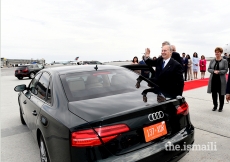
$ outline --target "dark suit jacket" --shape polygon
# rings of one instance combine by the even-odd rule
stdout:
[[[173,52],[171,58],[172,58],[182,65],[183,67],[183,62],[182,61],[179,53],[175,52]]]
[[[227,59],[228,63],[228,67],[230,68],[230,58]]]
[[[184,71],[187,71],[188,65],[188,60],[189,59],[185,58],[186,59],[182,58],[183,66]],[[185,64],[185,65],[184,66],[184,64]]]
[[[178,62],[171,58],[162,71],[162,66],[163,58],[161,57],[160,59],[154,60],[148,59],[145,61],[148,66],[155,66],[156,68],[155,78],[152,79],[152,81],[158,85],[159,85],[160,88],[174,97],[179,96],[177,95],[182,95],[183,91],[184,83],[183,75],[183,71],[182,67]]]
[[[226,91],[226,94],[230,94],[230,74],[228,74],[228,79]]]

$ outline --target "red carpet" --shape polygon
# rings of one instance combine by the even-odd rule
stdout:
[[[197,88],[204,87],[202,86],[207,86],[208,84],[209,78],[204,78],[206,79],[201,79],[195,80],[184,82],[184,91],[191,90]],[[228,75],[226,75],[226,80],[228,77]]]

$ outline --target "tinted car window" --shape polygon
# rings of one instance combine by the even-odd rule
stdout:
[[[40,98],[44,100],[46,99],[46,92],[48,88],[49,84],[50,76],[48,73],[44,72],[38,82],[36,88],[37,92],[37,96]]]
[[[35,78],[31,81],[29,87],[31,91],[32,87],[35,88],[37,85],[39,79],[42,73],[38,73]]]
[[[138,90],[135,86],[137,81],[136,79],[140,76],[135,73],[129,70],[125,69],[121,69],[117,70],[111,70],[95,71],[80,73],[69,74],[61,75],[61,79],[63,83],[65,93],[67,94],[68,100],[73,101],[75,101],[95,98],[102,97],[119,94],[131,92],[139,90],[145,90],[143,89],[149,88],[147,82],[143,80],[139,89]]]
[[[46,101],[51,104],[52,100],[51,86],[51,84],[49,84],[49,87],[47,93],[47,100]]]

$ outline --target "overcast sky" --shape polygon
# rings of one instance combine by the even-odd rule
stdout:
[[[119,0],[89,0],[87,1],[78,0],[1,0],[1,57],[23,59],[38,59],[45,58],[48,63],[54,60],[72,60],[79,55],[80,60],[96,60],[100,61],[125,60],[131,60],[135,55],[140,58],[146,47],[151,48],[151,56],[156,56],[160,55],[161,49],[161,43],[166,40],[175,45],[179,53],[184,52],[191,55],[196,51],[198,55],[213,56],[215,47],[220,46],[226,48],[226,44],[230,44],[230,4],[229,0],[208,0],[204,1],[198,0]]]

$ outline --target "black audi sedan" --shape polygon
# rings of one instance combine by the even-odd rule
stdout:
[[[192,145],[194,141],[194,128],[190,121],[189,112],[189,107],[184,97],[180,96],[172,98],[161,93],[164,99],[159,99],[159,90],[153,91],[147,94],[148,99],[143,99],[142,92],[151,87],[158,89],[152,82],[144,77],[140,87],[136,88],[136,79],[141,76],[131,70],[123,67],[105,65],[101,66],[90,65],[88,66],[75,66],[48,68],[39,71],[35,77],[28,86],[24,85],[19,85],[15,87],[15,91],[19,92],[18,100],[21,120],[22,124],[26,124],[31,131],[40,149],[41,162],[72,162],[95,161],[110,162],[114,161],[118,162],[149,161],[177,161],[186,154],[189,150],[168,150],[167,148],[176,145],[183,147]]]

